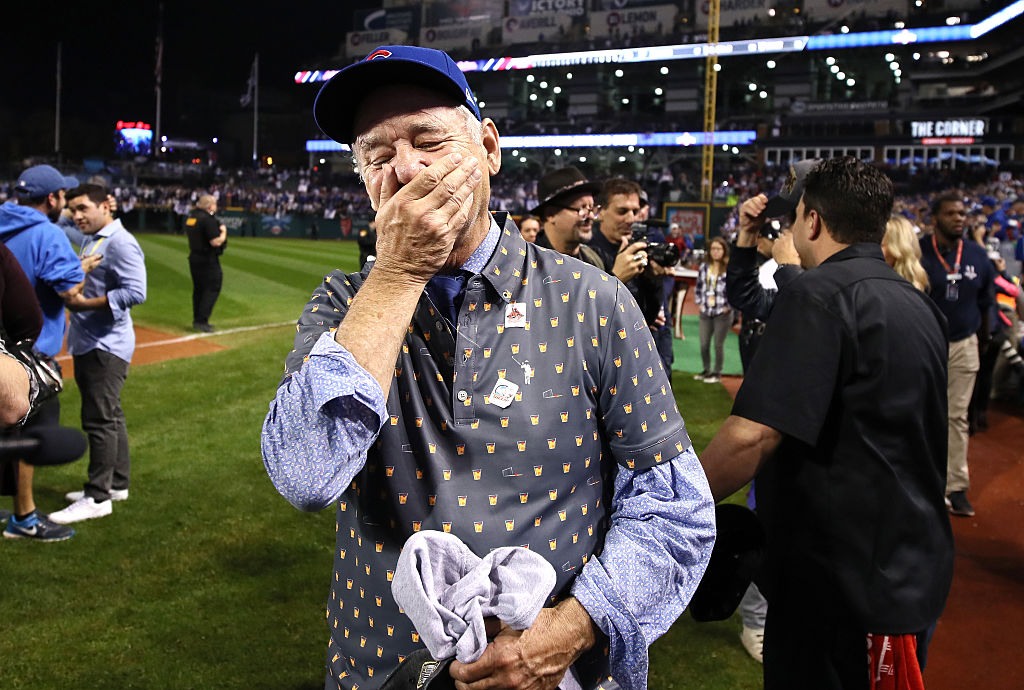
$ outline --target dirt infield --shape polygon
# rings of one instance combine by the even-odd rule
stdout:
[[[959,690],[963,689],[1014,690],[1024,687],[1024,666],[1020,662],[1020,644],[1024,637],[1024,532],[1020,529],[1024,516],[1024,415],[1020,409],[993,403],[989,411],[989,430],[971,436],[969,447],[971,487],[969,494],[977,513],[973,518],[952,517],[955,545],[954,579],[943,616],[939,622],[928,653],[928,663],[924,674],[927,690]],[[724,377],[722,383],[734,397],[742,380],[738,377]]]
[[[136,347],[131,364],[135,366],[175,359],[197,356],[224,350],[225,347],[211,341],[208,334],[198,334],[181,336],[135,325]],[[73,378],[73,362],[65,347],[57,359],[61,364],[65,378]]]

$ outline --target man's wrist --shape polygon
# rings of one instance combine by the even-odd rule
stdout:
[[[587,611],[576,598],[570,596],[555,607],[564,626],[565,641],[574,652],[574,659],[584,652],[592,648],[596,644],[600,631]]]

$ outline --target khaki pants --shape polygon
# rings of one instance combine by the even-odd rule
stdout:
[[[948,446],[946,494],[956,491],[966,491],[969,487],[969,480],[967,456],[968,446],[968,410],[979,366],[978,340],[976,334],[966,338],[949,344],[947,397],[948,401]]]

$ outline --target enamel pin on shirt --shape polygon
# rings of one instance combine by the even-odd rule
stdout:
[[[503,409],[508,407],[512,402],[520,387],[515,383],[506,379],[499,379],[496,383],[489,397],[489,402],[494,405]]]
[[[524,302],[512,302],[507,305],[505,309],[505,319],[504,328],[524,328],[526,323],[526,306]]]

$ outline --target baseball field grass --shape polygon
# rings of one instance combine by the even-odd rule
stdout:
[[[211,320],[220,328],[265,327],[211,337],[228,349],[207,355],[133,367],[121,396],[131,440],[133,472],[130,499],[115,504],[112,516],[75,525],[79,533],[69,541],[51,544],[6,540],[0,543],[0,689],[95,688],[267,688],[297,690],[322,688],[327,629],[323,613],[332,566],[334,518],[332,509],[313,514],[298,512],[276,493],[265,474],[259,452],[259,431],[295,332],[290,325],[266,325],[293,322],[324,274],[335,267],[356,269],[356,244],[233,237],[223,257],[224,289]],[[651,689],[760,688],[760,667],[739,647],[739,620],[697,625],[686,615],[651,648]],[[149,299],[134,311],[137,324],[183,335],[191,322],[191,288],[183,236],[139,235],[147,259]],[[721,386],[709,386],[677,371],[673,385],[696,448],[701,451],[729,412],[730,398]],[[37,471],[35,496],[41,511],[54,511],[64,506],[63,493],[82,487],[86,464],[86,460]],[[62,423],[78,427],[79,393],[71,380],[62,395]]]

